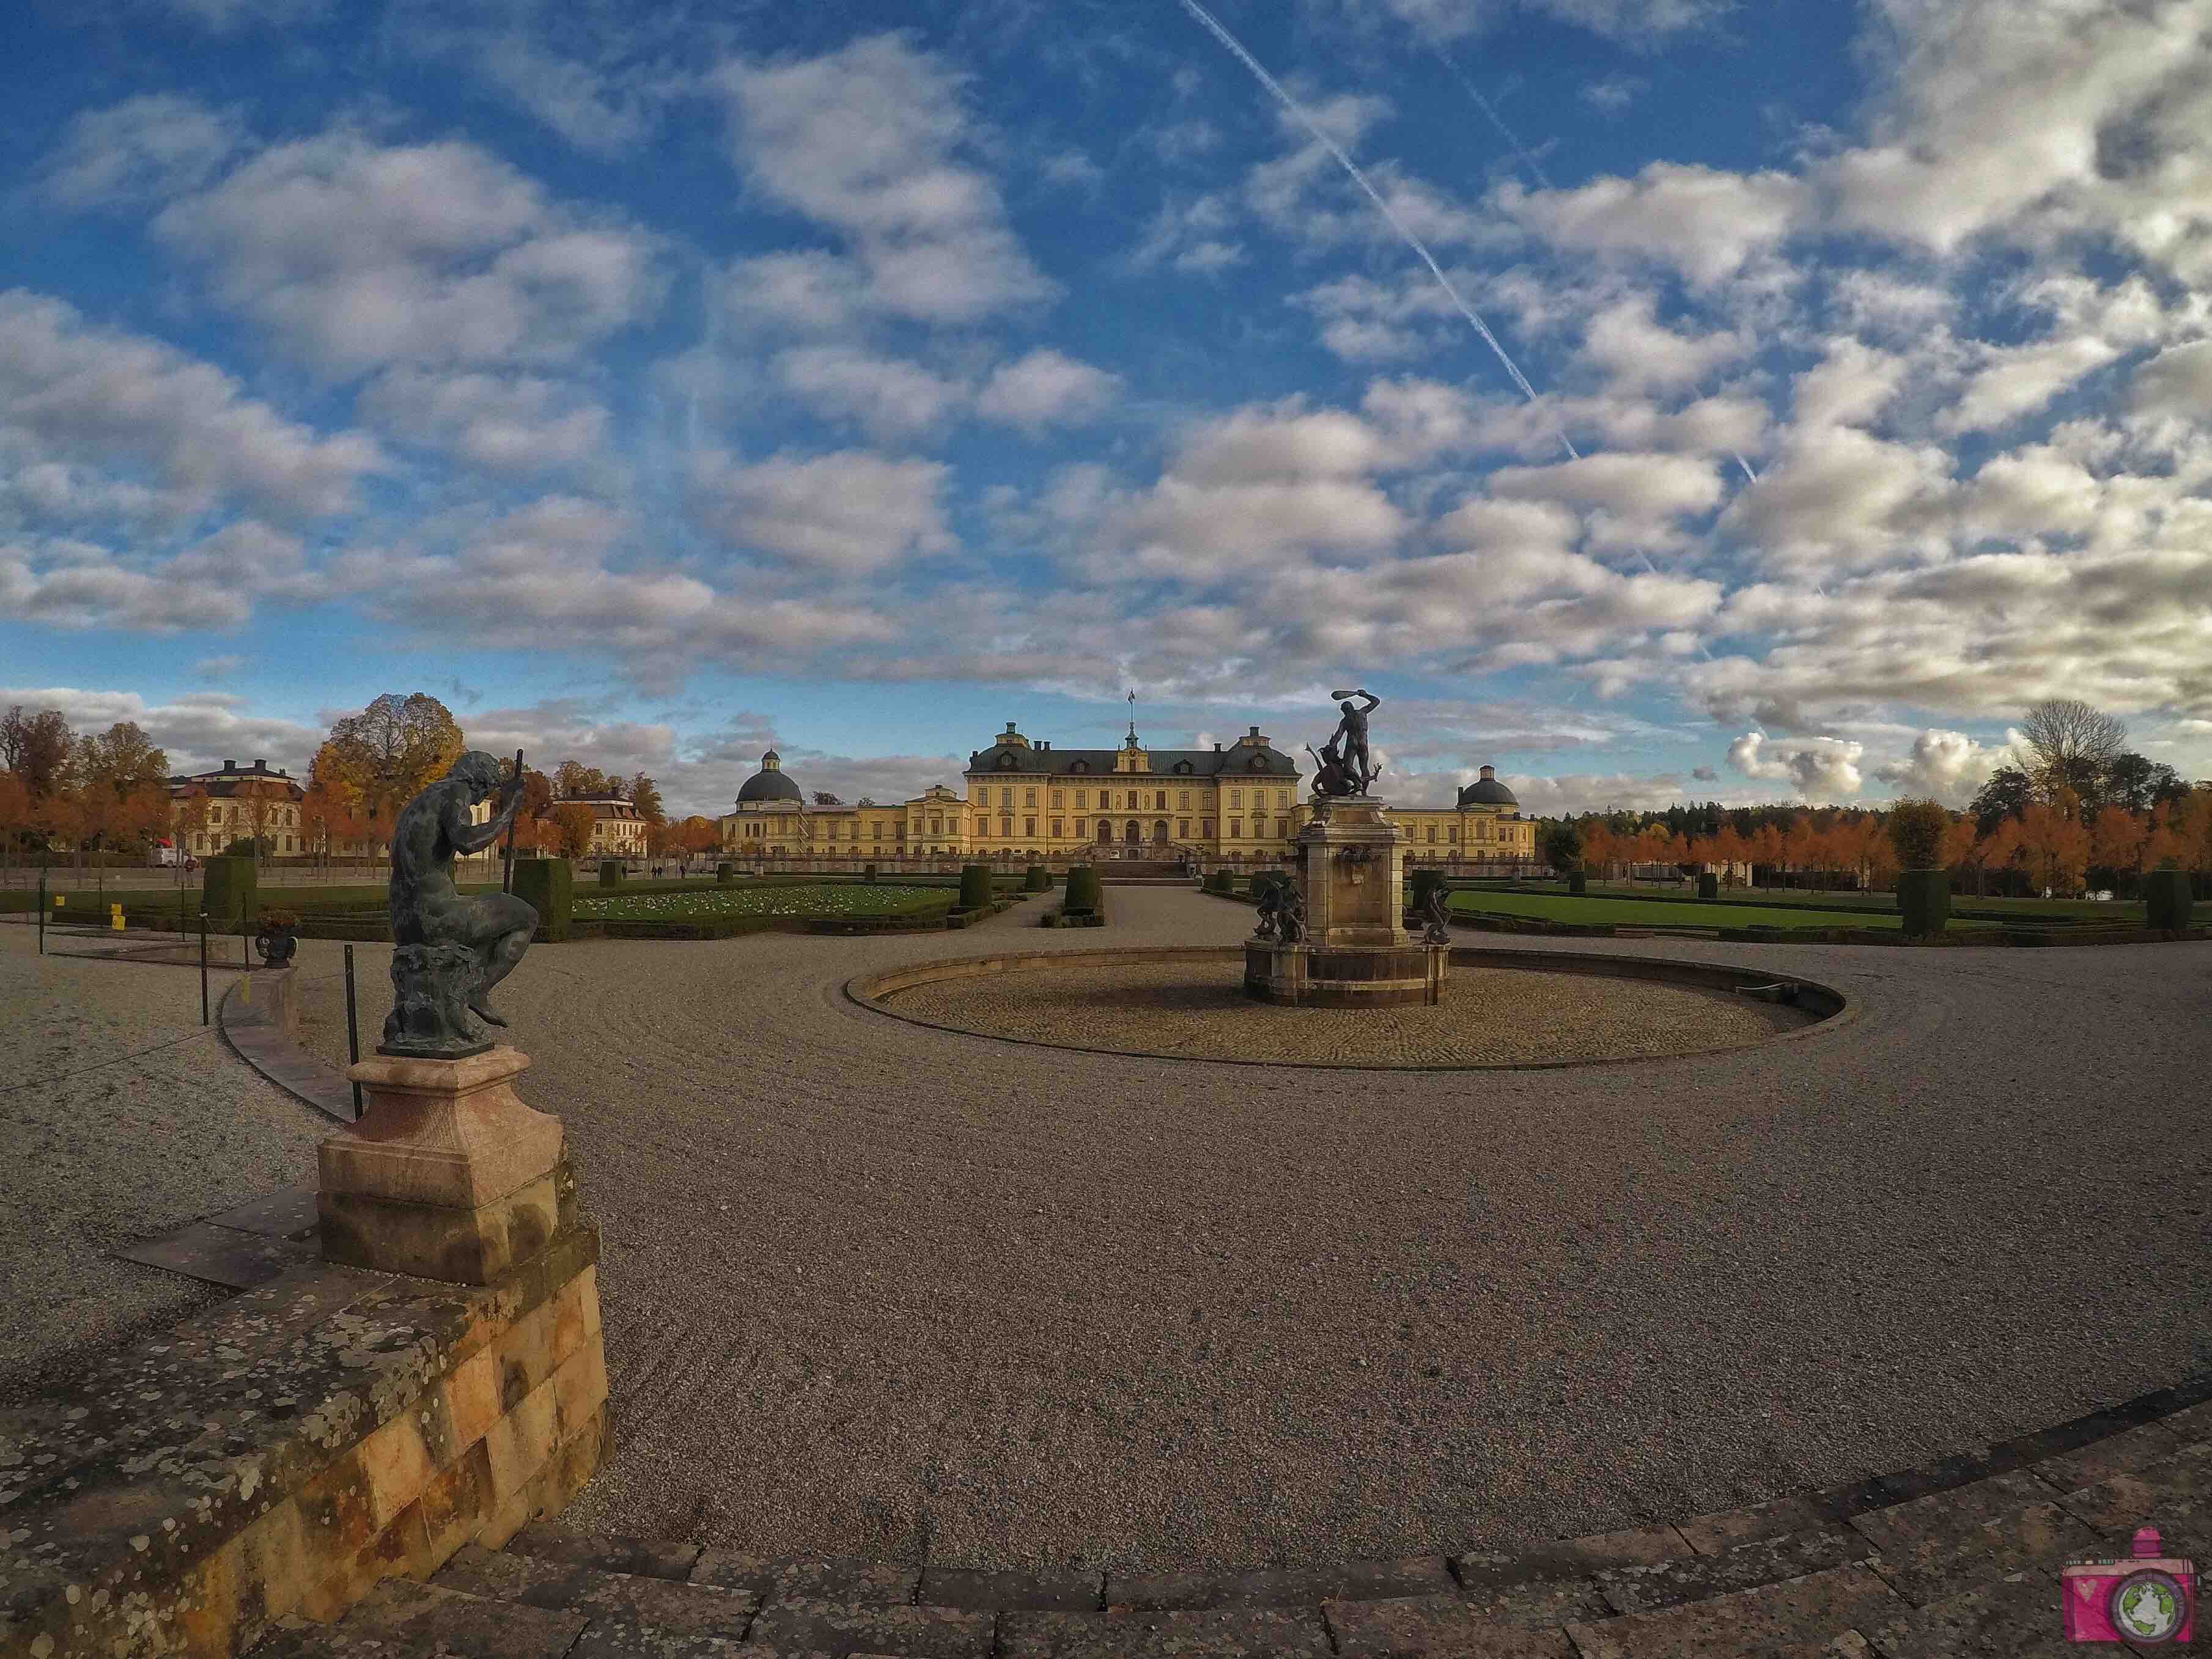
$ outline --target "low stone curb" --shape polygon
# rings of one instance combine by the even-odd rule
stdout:
[[[296,967],[241,974],[222,994],[216,1023],[228,1045],[256,1072],[294,1097],[343,1124],[356,1121],[351,1083],[338,1070],[310,1054],[294,1040],[297,1015],[293,996]],[[263,985],[261,1002],[253,1001],[252,986],[257,980]]]
[[[815,1558],[759,1559],[705,1547],[574,1534],[545,1523],[526,1529],[500,1554],[469,1550],[428,1586],[392,1585],[315,1645],[279,1645],[280,1652],[744,1653],[764,1659],[804,1652],[894,1653],[939,1659],[1128,1659],[1273,1655],[1595,1659],[1844,1656],[1877,1659],[2061,1652],[2058,1567],[2069,1554],[2124,1554],[2136,1526],[2160,1523],[2169,1554],[2203,1553],[2212,1528],[2212,1371],[2120,1405],[1924,1466],[1733,1510],[1503,1554],[1478,1553],[1223,1573],[1044,1574]],[[468,1639],[477,1628],[501,1632],[496,1650]],[[483,1599],[521,1615],[502,1627]],[[371,1650],[370,1640],[404,1634],[407,1644]]]

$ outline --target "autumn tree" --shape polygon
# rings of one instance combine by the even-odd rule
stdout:
[[[33,803],[27,788],[20,776],[11,770],[0,771],[0,869],[5,869],[21,841],[31,833],[33,824]]]
[[[624,789],[619,777],[570,759],[558,763],[551,779],[557,796],[563,800],[623,798]]]
[[[462,732],[448,710],[435,698],[420,692],[403,697],[395,692],[377,697],[361,714],[337,721],[317,757],[317,775],[354,790],[362,814],[374,826],[388,826],[405,803],[445,771],[465,750]]]
[[[641,817],[649,825],[659,825],[665,822],[662,799],[654,780],[641,769],[629,781],[627,796]]]
[[[825,791],[815,791],[812,796],[812,804],[817,806],[835,806],[842,805],[842,798],[832,793]]]
[[[2148,819],[2122,805],[2108,804],[2099,810],[2090,823],[2089,864],[2112,871],[2116,876],[2140,873],[2142,857],[2150,841],[2151,827]]]
[[[14,705],[0,720],[0,768],[19,778],[30,799],[36,800],[52,793],[62,781],[75,747],[75,738],[61,712],[51,708],[27,717],[21,705]]]
[[[590,849],[596,815],[589,806],[563,800],[552,807],[550,817],[554,831],[555,846],[560,855],[572,859],[584,857]]]
[[[2035,795],[2037,787],[2028,773],[2020,768],[2002,767],[1993,772],[1974,799],[1968,810],[1975,816],[1978,834],[1985,838],[1993,833],[2000,822],[2007,818],[2018,818]]]
[[[2090,849],[2090,835],[2080,822],[2078,797],[2061,784],[2053,800],[2032,802],[2018,821],[2017,857],[2034,889],[2067,894],[2079,890],[2084,882]]]

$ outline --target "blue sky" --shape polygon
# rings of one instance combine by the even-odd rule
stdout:
[[[1211,742],[1258,723],[1291,752],[1328,730],[1330,689],[1369,686],[1392,795],[1431,801],[1492,763],[1535,811],[1719,800],[1968,798],[2036,697],[2081,696],[2126,718],[2138,748],[2197,778],[2212,767],[2212,0],[921,0],[823,6],[88,0],[15,10],[0,27],[9,175],[0,216],[0,700],[62,707],[81,727],[137,718],[185,764],[257,756],[301,767],[330,720],[388,690],[437,693],[477,744],[655,773],[678,809],[721,811],[771,738],[806,786],[894,799],[953,775],[1006,720],[1063,744],[1111,743],[1129,711],[1158,744]]]

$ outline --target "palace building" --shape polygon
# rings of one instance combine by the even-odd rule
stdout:
[[[740,856],[839,856],[865,860],[957,855],[1041,858],[1272,862],[1287,857],[1309,813],[1301,793],[1299,765],[1254,726],[1233,742],[1204,750],[1148,750],[1133,726],[1119,749],[1062,749],[1024,737],[1011,721],[988,747],[971,753],[961,792],[938,784],[903,804],[811,806],[773,749],[739,790],[734,811],[719,820],[725,850]],[[1534,862],[1535,823],[1522,816],[1514,795],[1487,764],[1449,808],[1392,807],[1392,817],[1408,831],[1407,856],[1423,861]]]
[[[235,839],[252,837],[265,841],[273,856],[299,856],[309,850],[300,813],[306,792],[282,769],[271,769],[258,757],[247,768],[227,759],[219,770],[169,777],[166,787],[171,801],[171,825],[175,844],[181,852],[200,857],[219,854]]]

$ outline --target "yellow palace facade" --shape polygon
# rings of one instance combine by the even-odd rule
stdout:
[[[1118,750],[1063,750],[1026,738],[1011,722],[988,747],[972,752],[960,792],[937,784],[905,803],[811,806],[772,749],[738,793],[735,811],[720,820],[724,850],[738,856],[879,859],[962,857],[1272,862],[1287,856],[1307,816],[1297,765],[1255,726],[1235,742],[1203,750],[1150,750],[1133,731]],[[1409,857],[1425,862],[1534,862],[1535,823],[1522,815],[1512,793],[1486,765],[1449,808],[1391,808],[1393,819],[1407,830]]]

